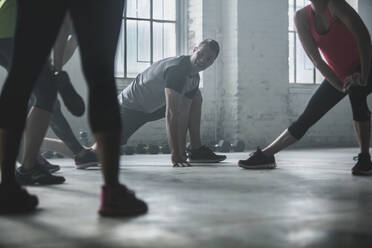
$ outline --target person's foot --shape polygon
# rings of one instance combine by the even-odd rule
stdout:
[[[273,169],[277,166],[276,165],[275,159],[273,155],[269,156],[265,155],[261,150],[258,146],[256,152],[252,153],[251,153],[249,158],[245,160],[239,160],[237,165],[245,169]]]
[[[213,152],[209,147],[205,146],[201,146],[200,148],[196,149],[190,149],[188,152],[188,156],[189,162],[194,163],[215,163],[220,162],[226,159],[226,156],[224,155],[218,155]]]
[[[31,212],[35,210],[38,204],[38,198],[34,195],[28,194],[27,190],[16,184],[12,185],[8,185],[0,184],[0,215],[11,214],[15,214],[26,213]]]
[[[76,169],[85,169],[91,167],[95,167],[99,165],[97,154],[94,150],[90,149],[85,149],[75,156],[74,160]]]
[[[112,217],[121,216],[125,217],[126,216],[132,216],[144,214],[149,210],[146,203],[140,199],[136,198],[135,193],[131,190],[125,186],[120,184],[116,186],[110,186],[106,185],[102,187],[101,194],[101,205],[99,211],[98,211],[101,216]]]
[[[37,165],[35,166],[40,166],[45,168],[45,169],[49,170],[50,173],[54,173],[60,170],[60,166],[58,165],[52,164],[48,161],[41,155],[39,154],[37,157],[36,161]]]
[[[81,96],[77,93],[72,84],[67,72],[63,71],[58,71],[60,72],[55,72],[54,77],[54,81],[57,85],[58,92],[59,92],[67,109],[74,115],[77,116],[81,116],[84,114],[85,110],[85,105],[83,100]]]
[[[61,184],[65,182],[65,178],[61,176],[52,175],[49,171],[49,170],[44,167],[40,166],[36,166],[29,170],[25,170],[22,166],[17,168],[15,174],[17,182],[22,185],[44,185]]]
[[[357,162],[353,168],[352,169],[352,174],[355,175],[372,175],[372,165],[371,161],[370,154],[366,154],[360,153],[357,158]]]

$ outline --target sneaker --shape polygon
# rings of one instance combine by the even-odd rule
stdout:
[[[251,153],[249,158],[245,160],[239,160],[238,165],[239,166],[245,169],[273,169],[277,166],[276,165],[275,159],[273,155],[269,156],[263,154],[263,153],[259,147],[258,146],[256,152],[252,153]]]
[[[366,154],[360,153],[357,158],[356,156],[355,159],[357,162],[353,168],[352,169],[352,174],[355,175],[372,175],[372,165],[371,161],[370,154]]]
[[[81,96],[77,93],[72,84],[67,72],[63,71],[57,72],[54,75],[54,81],[57,85],[58,92],[59,92],[67,109],[74,115],[77,116],[81,116],[84,114],[85,110],[85,105],[83,100]]]
[[[44,185],[61,184],[65,182],[65,178],[61,176],[56,176],[51,174],[48,169],[44,168],[46,167],[36,166],[29,171],[25,171],[22,167],[22,166],[17,168],[15,174],[17,182],[22,185]]]
[[[27,190],[16,184],[11,186],[0,184],[0,215],[9,214],[17,214],[31,212],[35,210],[38,204],[38,198],[34,195],[28,194]]]
[[[94,150],[90,149],[85,149],[77,155],[74,157],[75,165],[76,169],[85,169],[91,167],[95,167],[99,165],[97,154]]]
[[[39,154],[37,157],[36,161],[37,165],[35,166],[40,166],[45,168],[45,169],[49,170],[50,173],[54,173],[60,170],[60,166],[58,165],[52,164],[48,161],[41,155]]]
[[[226,159],[226,156],[224,155],[218,155],[213,152],[209,147],[205,146],[201,146],[200,148],[196,149],[190,149],[188,152],[188,158],[191,163],[215,163],[220,162]]]
[[[109,216],[113,217],[118,216],[133,216],[138,215],[145,214],[148,210],[147,204],[143,201],[137,198],[136,197],[134,192],[123,185],[119,184],[118,186],[103,186],[101,192],[101,205],[99,211],[98,211],[101,216]]]

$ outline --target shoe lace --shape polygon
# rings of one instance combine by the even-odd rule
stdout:
[[[37,162],[41,165],[46,165],[50,164],[43,156],[39,154],[36,159]]]
[[[214,156],[213,157],[217,155],[212,151],[214,150],[212,150],[207,146],[202,146],[203,150],[210,156]]]
[[[362,159],[369,159],[370,161],[370,155],[366,153],[359,153],[358,156],[354,156],[353,159],[355,161]]]

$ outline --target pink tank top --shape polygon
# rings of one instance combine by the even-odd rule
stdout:
[[[323,55],[329,66],[342,81],[348,76],[355,72],[360,65],[360,58],[356,39],[346,26],[340,21],[336,21],[331,14],[327,6],[326,10],[330,24],[329,30],[324,34],[318,34],[315,27],[314,16],[311,5],[308,5],[308,11],[310,20],[311,32],[317,46]]]

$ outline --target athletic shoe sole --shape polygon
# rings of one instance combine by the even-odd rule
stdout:
[[[366,171],[368,172],[363,171],[356,170],[352,171],[352,174],[358,176],[370,176],[372,175],[372,171]]]
[[[86,169],[90,167],[98,167],[99,165],[99,163],[97,162],[93,162],[91,163],[76,164],[75,162],[75,168],[78,169]]]
[[[189,158],[189,162],[192,163],[217,163],[225,160],[227,158],[222,158],[224,159],[209,160],[190,160]]]
[[[127,211],[120,210],[114,209],[109,209],[105,208],[101,209],[98,211],[99,215],[100,215],[104,217],[128,217],[141,215],[147,213],[148,209],[147,207],[143,208],[140,208],[135,210]]]
[[[35,206],[26,207],[20,208],[8,208],[4,209],[0,208],[0,216],[3,215],[12,215],[23,214],[32,213],[36,211],[37,207],[37,205]]]
[[[245,165],[239,162],[238,163],[237,165],[242,168],[247,169],[273,169],[277,167],[276,163],[275,162],[273,163],[257,165],[254,166],[250,165]]]

